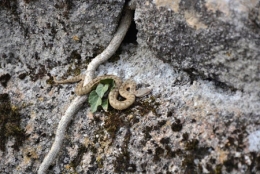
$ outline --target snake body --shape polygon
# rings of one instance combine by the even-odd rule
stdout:
[[[75,93],[80,96],[85,95],[92,91],[93,88],[99,84],[101,80],[110,79],[114,80],[115,84],[114,88],[110,91],[108,97],[110,105],[114,108],[118,110],[123,110],[127,108],[133,104],[135,100],[136,87],[136,83],[132,80],[128,80],[123,83],[121,79],[118,77],[114,75],[108,75],[100,76],[94,79],[89,83],[85,86],[83,86],[83,76],[79,75],[81,76],[72,77],[74,78],[59,81],[55,80],[53,81],[57,84],[60,84],[73,83],[81,81],[75,90]],[[126,99],[122,101],[118,100],[118,95],[120,94],[123,97]]]

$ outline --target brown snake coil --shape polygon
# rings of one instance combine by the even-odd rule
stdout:
[[[133,104],[136,96],[139,97],[146,95],[152,90],[148,89],[145,89],[137,94],[136,87],[136,83],[132,80],[128,80],[123,83],[122,84],[122,80],[118,77],[114,75],[103,75],[105,76],[100,76],[94,79],[89,83],[85,86],[83,86],[83,82],[82,81],[83,77],[81,76],[77,76],[73,78],[65,80],[58,81],[54,79],[54,82],[57,84],[73,83],[81,81],[77,86],[75,92],[78,95],[85,95],[89,93],[101,80],[110,79],[114,80],[115,84],[115,86],[110,92],[108,97],[110,105],[114,108],[118,110],[123,110],[127,108]],[[123,97],[126,99],[124,101],[120,101],[117,99],[119,94]]]

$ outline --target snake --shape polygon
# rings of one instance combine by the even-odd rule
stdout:
[[[151,92],[151,90],[147,88],[143,88],[138,90],[136,90],[136,83],[135,81],[131,79],[127,80],[124,82],[118,76],[112,75],[106,75],[100,76],[94,79],[87,84],[87,85],[83,86],[83,81],[84,77],[83,75],[79,75],[69,79],[63,80],[58,80],[54,79],[55,84],[63,84],[80,82],[77,86],[75,90],[75,93],[80,96],[85,95],[91,92],[95,86],[96,86],[103,80],[110,79],[114,80],[115,85],[109,93],[108,95],[108,99],[110,104],[114,109],[121,110],[127,109],[129,107],[135,102],[136,97],[141,97],[147,95]],[[125,100],[118,100],[119,93],[124,99],[125,97]]]

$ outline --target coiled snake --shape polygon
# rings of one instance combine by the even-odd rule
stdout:
[[[152,89],[145,88],[141,88],[143,89],[136,90],[136,85],[135,81],[131,80],[128,80],[123,83],[121,79],[118,77],[114,75],[108,75],[100,76],[94,79],[89,83],[85,86],[83,86],[83,82],[84,76],[79,75],[70,79],[63,80],[57,81],[59,80],[54,79],[55,84],[60,84],[73,83],[81,81],[77,86],[74,92],[78,95],[85,95],[89,93],[96,85],[100,83],[101,80],[110,79],[114,80],[115,84],[115,86],[109,93],[108,97],[110,105],[114,108],[118,110],[123,110],[127,108],[133,104],[135,100],[135,97],[141,97],[146,95],[150,93]],[[118,95],[120,94],[123,97],[126,99],[122,101],[118,100]]]

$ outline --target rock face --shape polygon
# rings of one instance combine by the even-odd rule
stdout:
[[[260,2],[255,0],[228,1],[224,0],[195,0],[134,0],[133,4],[136,8],[134,18],[137,31],[137,42],[131,43],[127,42],[123,43],[116,55],[97,69],[96,75],[111,74],[117,75],[125,79],[132,78],[139,84],[154,89],[151,95],[137,100],[133,106],[126,110],[118,112],[110,108],[108,113],[102,111],[91,114],[87,103],[74,118],[69,127],[59,154],[47,173],[122,173],[126,172],[145,173],[258,173],[260,169],[260,146],[259,142],[260,118]],[[0,173],[36,173],[39,166],[51,147],[60,119],[75,96],[74,85],[53,86],[52,77],[66,78],[83,73],[91,59],[103,51],[115,33],[126,2],[122,0],[79,1],[67,0],[41,1],[35,0],[0,1],[0,133],[1,140],[0,159]],[[136,33],[130,30],[129,37]]]
[[[41,64],[50,69],[56,66],[65,64],[74,59],[78,59],[81,57],[92,57],[103,50],[108,44],[117,28],[124,3],[125,2],[120,0],[109,3],[105,1],[74,2],[70,0],[43,1],[19,1],[13,0],[11,1],[1,2],[1,12],[2,16],[0,18],[2,24],[1,31],[2,44],[0,49],[2,59],[2,67],[9,63],[21,64],[36,70],[40,63]]]
[[[194,74],[203,78],[221,82],[236,89],[248,91],[259,91],[260,83],[259,79],[260,77],[260,51],[259,47],[260,43],[260,32],[259,1],[254,0],[248,1],[217,1],[213,0],[199,1],[180,0],[176,1],[166,0],[155,0],[152,2],[138,0],[135,20],[137,24],[139,39],[149,46],[150,49],[161,59],[168,62],[176,68],[183,70],[190,74]]]

